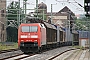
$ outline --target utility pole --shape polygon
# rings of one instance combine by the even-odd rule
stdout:
[[[36,0],[36,7],[37,19],[38,17],[38,0]]]
[[[52,9],[53,11],[52,6],[52,5],[56,5],[58,3],[54,4],[51,4],[51,24],[53,20],[52,16],[53,18]]]
[[[89,11],[90,13],[90,0],[84,0],[84,9],[86,13],[85,16],[87,17],[87,21],[90,16]],[[90,52],[90,37],[89,39],[89,54]],[[90,31],[90,25],[89,27],[89,33]]]
[[[19,1],[19,10],[18,15],[19,13],[18,23],[18,27],[20,24],[20,0]]]
[[[61,12],[62,14],[67,13],[68,17],[68,20],[66,20],[66,40],[69,41],[69,40],[72,41],[72,47],[73,45],[73,35],[71,30],[70,32],[71,27],[70,20],[71,22],[70,16],[71,18],[71,12],[69,10],[66,12]],[[70,33],[71,31],[71,35]],[[68,26],[67,27],[67,25],[68,25]],[[71,37],[72,37],[72,38],[71,39]]]
[[[68,23],[68,25],[66,33],[67,35],[67,41],[71,41],[71,37],[70,30],[70,11],[67,11],[68,17],[67,25]]]
[[[44,8],[43,10],[43,21],[44,19]]]
[[[20,23],[24,22],[23,20],[25,17],[25,13],[24,15],[25,9],[24,11],[25,7],[24,9],[24,2],[25,4],[24,0],[23,1],[23,17],[22,15],[23,19],[22,17],[22,22]]]
[[[69,16],[68,17],[69,21],[68,19],[69,23],[69,27],[68,32],[69,30],[69,35],[68,40],[69,38],[68,42],[70,40],[71,42],[71,38],[69,37],[71,37],[70,30],[70,11],[68,9],[68,12],[67,12]],[[73,44],[72,43],[72,45],[73,45]]]
[[[52,3],[51,5],[51,24],[53,20],[52,17]]]
[[[72,26],[71,28],[72,24],[71,26],[72,23],[70,17],[71,19],[71,12],[70,11],[66,12],[69,14],[69,40],[71,40],[72,41],[72,45],[73,47],[73,37],[72,30]],[[71,38],[70,39],[70,37],[71,37]]]
[[[28,0],[24,0],[25,2],[25,24],[26,22],[26,1]]]
[[[17,22],[18,26],[16,27],[19,27],[19,21],[18,16],[19,18],[18,13],[20,11],[17,11]]]

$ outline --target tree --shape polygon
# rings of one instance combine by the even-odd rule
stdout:
[[[21,8],[19,6],[19,2],[14,1],[13,0],[7,8],[7,19],[9,20],[13,20],[18,21],[19,13],[20,15],[20,21],[24,15],[23,13],[22,15],[23,12]],[[19,11],[20,8],[20,13]],[[17,22],[16,24],[18,24]]]
[[[18,42],[18,33],[16,32],[18,32],[17,28],[13,27],[10,27],[10,26],[6,29],[7,33],[7,42]]]
[[[75,21],[76,27],[75,29],[78,30],[88,30],[90,27],[90,18],[82,17],[84,18],[78,19]]]
[[[25,15],[22,14],[23,11],[22,10],[19,6],[19,2],[12,1],[11,3],[7,8],[7,15],[6,15],[8,22],[8,26],[10,23],[9,21],[12,20],[16,21],[15,23],[17,26],[18,28],[18,23],[17,22],[19,19],[18,18],[20,13],[20,20],[23,18],[21,17]],[[19,30],[15,27],[10,26],[6,28],[7,34],[7,41],[13,42],[17,42],[18,31]],[[19,11],[20,8],[20,12]],[[20,22],[19,21],[19,23],[20,23]]]
[[[45,21],[47,18],[45,13],[45,9],[38,9],[38,13],[36,9],[35,7],[35,12],[36,14],[33,16],[37,17],[37,12],[38,14],[38,17],[42,19],[44,18]]]

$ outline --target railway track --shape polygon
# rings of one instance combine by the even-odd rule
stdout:
[[[18,51],[20,49],[10,49],[6,50],[2,50],[1,49],[0,54],[10,52],[14,51]]]
[[[29,57],[34,55],[36,54],[31,54],[27,55],[23,54],[18,54],[14,56],[12,56],[5,58],[0,59],[1,60],[18,60]]]
[[[34,53],[25,54],[22,52],[21,54],[19,50],[16,54],[14,50],[13,52],[15,53],[11,54],[11,56],[1,58],[0,56],[0,60],[52,60],[66,52],[73,50],[76,50],[74,48],[66,47],[61,47],[59,48],[54,49],[46,51],[45,51],[40,54],[32,54]],[[4,54],[5,54],[5,53],[4,52]]]
[[[64,53],[65,53],[69,51],[74,50],[76,49],[69,49],[71,50],[67,50],[58,54],[57,55],[52,57],[46,60],[53,60]]]
[[[0,51],[0,60],[2,60],[12,57],[17,56],[21,54],[23,54],[23,52],[18,49],[10,49],[8,50],[4,50]]]

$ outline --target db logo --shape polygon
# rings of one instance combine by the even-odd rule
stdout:
[[[30,35],[30,34],[31,33],[27,34]]]

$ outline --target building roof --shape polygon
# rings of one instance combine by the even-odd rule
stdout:
[[[41,2],[42,3],[38,4],[38,8],[41,9],[47,9],[47,5],[45,3]]]
[[[74,16],[76,15],[66,6],[58,12],[53,12],[52,15],[57,16],[68,16],[68,12],[70,12],[71,15]],[[51,14],[51,12],[49,12],[48,11],[47,16],[50,16]],[[61,13],[64,12],[66,13]]]
[[[71,13],[71,15],[75,16],[75,14],[66,6],[57,13],[65,12],[70,13]]]
[[[73,20],[73,17],[71,17],[76,15],[66,6],[65,7],[55,14],[55,16],[68,16],[68,20],[69,18],[69,13],[70,15],[70,20]]]

